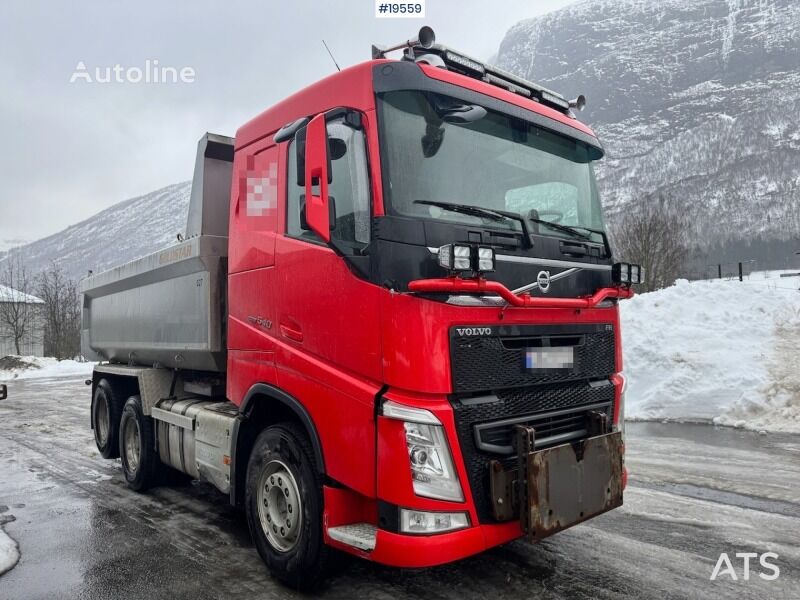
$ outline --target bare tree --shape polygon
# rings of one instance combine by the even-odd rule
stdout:
[[[59,359],[73,358],[80,353],[80,320],[81,316],[79,300],[78,284],[67,276],[61,268],[54,263],[39,276],[37,289],[39,297],[44,301],[44,346],[45,354]]]
[[[620,260],[641,265],[645,270],[645,282],[641,287],[641,291],[651,291],[672,285],[686,265],[688,247],[686,235],[687,227],[678,212],[671,211],[663,198],[647,199],[638,206],[627,210],[612,227],[612,237],[616,252]]]
[[[27,340],[33,341],[36,331],[37,320],[39,316],[39,307],[31,296],[32,280],[26,268],[18,256],[6,259],[0,272],[0,324],[7,332],[6,336],[13,339],[16,354],[21,356],[23,342]]]

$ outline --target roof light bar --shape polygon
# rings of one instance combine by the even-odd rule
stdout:
[[[486,73],[486,67],[480,62],[463,55],[454,52],[450,50],[444,50],[444,59],[446,63],[454,63],[482,75]]]
[[[435,44],[425,50],[425,54],[435,54],[441,57],[447,68],[467,76],[474,77],[517,94],[533,99],[569,115],[570,103],[566,98],[553,91],[514,75],[495,66],[484,63],[440,44]]]
[[[388,47],[372,46],[372,59],[382,58],[389,52],[400,49],[406,49],[403,60],[411,60],[445,68],[505,89],[509,91],[532,99],[573,117],[571,108],[582,109],[586,99],[582,95],[572,101],[557,93],[492,65],[487,64],[443,45],[435,43],[435,34],[429,26],[421,28],[416,38]],[[434,57],[441,59],[440,64]]]

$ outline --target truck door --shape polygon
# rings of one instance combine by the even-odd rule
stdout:
[[[229,237],[228,320],[228,398],[241,398],[255,382],[275,384],[276,379],[274,366],[275,358],[274,329],[273,324],[276,318],[276,308],[274,300],[275,276],[275,244],[280,196],[279,174],[281,170],[279,148],[274,145],[264,144],[251,150],[245,150],[235,156],[231,198]]]
[[[304,218],[305,186],[298,184],[297,140],[286,143],[286,216],[283,233],[276,238],[276,269],[277,339],[281,348],[277,354],[278,377],[282,388],[308,406],[315,421],[325,420],[325,426],[319,428],[324,447],[337,454],[326,454],[325,461],[330,476],[367,494],[374,491],[374,438],[373,407],[375,394],[380,388],[381,366],[378,287],[360,278],[348,264],[347,254],[361,254],[370,242],[371,212],[370,184],[365,133],[359,125],[342,115],[328,119],[327,128],[330,144],[331,180],[328,193],[334,198],[335,214],[331,234],[336,250],[308,228]]]

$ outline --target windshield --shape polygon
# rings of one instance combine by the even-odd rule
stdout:
[[[393,214],[437,219],[472,225],[483,225],[520,231],[521,223],[512,219],[500,220],[467,211],[450,211],[441,204],[450,203],[521,214],[538,221],[531,224],[530,231],[564,238],[574,236],[566,228],[548,227],[547,222],[573,227],[604,230],[602,212],[590,157],[592,150],[584,143],[552,132],[512,116],[490,110],[476,121],[464,123],[452,122],[453,106],[465,106],[460,100],[427,92],[413,91],[394,91],[379,95],[381,124],[385,203]],[[591,238],[600,242],[601,236],[593,234]]]

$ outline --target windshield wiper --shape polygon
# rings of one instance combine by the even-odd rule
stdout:
[[[588,241],[592,240],[592,236],[582,232],[581,230],[588,231],[594,233],[602,233],[595,230],[579,226],[575,227],[552,222],[547,220],[534,217],[528,217],[529,221],[539,224],[543,224],[559,231],[571,234],[573,236]]]
[[[465,204],[460,204],[429,200],[415,200],[414,203],[438,207],[449,211],[476,217],[481,217],[496,221],[512,220],[520,223],[525,241],[526,246],[530,246],[531,242],[526,219],[521,215],[516,213],[486,208]]]

